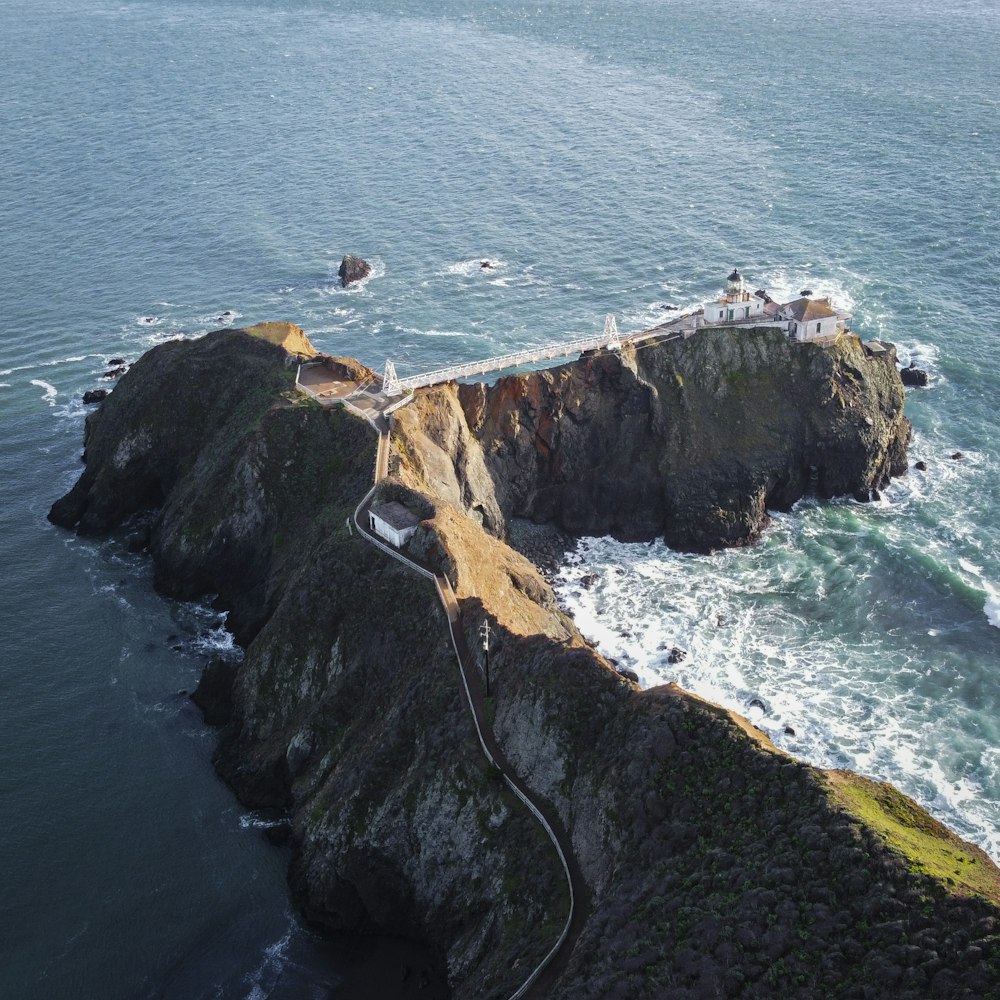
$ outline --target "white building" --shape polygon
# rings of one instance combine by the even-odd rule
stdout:
[[[421,520],[418,516],[397,501],[391,501],[369,509],[369,525],[373,532],[397,548],[401,548],[415,532]]]
[[[784,304],[775,302],[762,289],[752,294],[747,289],[746,282],[738,270],[734,269],[728,277],[725,293],[719,298],[705,303],[697,326],[704,327],[720,326],[751,327],[765,326],[784,330],[793,339],[801,341],[826,338],[848,328],[851,318],[848,312],[835,310],[829,298],[814,298],[802,297]]]
[[[788,332],[791,338],[799,340],[810,340],[834,335],[837,331],[838,313],[831,305],[830,300],[826,298],[820,299],[800,298],[781,306],[777,314],[781,319],[789,321]]]
[[[705,325],[714,325],[722,323],[737,323],[755,319],[764,319],[765,298],[748,292],[745,280],[738,270],[734,269],[728,277],[726,290],[723,296],[706,304],[703,308]]]

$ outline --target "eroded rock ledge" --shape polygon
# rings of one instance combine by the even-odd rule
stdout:
[[[500,540],[509,516],[551,517],[570,530],[611,530],[626,538],[665,533],[695,548],[749,540],[763,528],[767,504],[788,504],[812,482],[822,491],[874,489],[900,467],[907,432],[898,384],[855,344],[780,359],[761,339],[726,345],[719,338],[580,363],[480,390],[443,387],[399,412],[393,465],[400,487],[419,489],[430,506],[413,544],[452,575],[470,641],[485,616],[494,624],[495,729],[508,755],[563,817],[592,890],[592,916],[552,997],[947,997],[992,995],[1000,984],[999,873],[986,856],[955,838],[897,792],[847,776],[829,776],[780,754],[742,721],[669,685],[640,693],[588,646],[535,569]],[[507,997],[549,946],[565,914],[561,871],[539,830],[482,763],[433,589],[347,532],[345,520],[370,483],[375,434],[363,421],[295,399],[283,350],[234,331],[155,348],[135,364],[87,424],[87,468],[74,490],[52,508],[55,522],[93,532],[109,530],[146,504],[159,507],[151,541],[158,587],[175,595],[220,594],[247,654],[235,679],[233,720],[222,734],[217,766],[246,803],[287,807],[293,822],[292,890],[309,917],[330,928],[382,928],[420,938],[440,950],[456,997]],[[893,850],[895,823],[927,839],[927,852]],[[755,425],[739,427],[735,414],[751,412]]]

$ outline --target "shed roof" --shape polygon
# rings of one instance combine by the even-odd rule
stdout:
[[[837,315],[836,311],[832,309],[828,301],[808,298],[801,298],[786,304],[794,319],[800,321],[819,320]]]
[[[371,508],[371,513],[394,529],[399,530],[417,526],[421,519],[414,513],[397,501],[391,501]]]

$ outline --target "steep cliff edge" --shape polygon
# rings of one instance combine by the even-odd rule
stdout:
[[[571,534],[610,534],[627,541],[663,536],[672,547],[701,551],[754,541],[767,524],[767,508],[786,510],[810,490],[824,497],[847,494],[865,498],[905,471],[909,424],[903,414],[903,389],[895,368],[893,351],[873,358],[855,337],[844,337],[831,345],[792,342],[777,330],[704,331],[687,340],[647,341],[549,370],[502,378],[495,386],[464,385],[430,391],[398,415],[398,437],[412,443],[414,482],[462,507],[499,535],[512,515],[554,522]]]
[[[422,489],[424,521],[412,545],[450,572],[471,645],[485,617],[494,628],[492,709],[497,737],[528,782],[559,810],[592,890],[591,917],[552,997],[910,997],[990,996],[1000,982],[998,872],[985,855],[934,828],[928,816],[895,792],[821,774],[778,753],[739,720],[670,686],[640,693],[589,647],[534,568],[476,522],[502,536],[507,516],[551,510],[569,525],[573,477],[590,477],[583,459],[559,459],[553,441],[584,449],[588,433],[607,475],[639,465],[649,472],[635,504],[651,511],[665,488],[664,467],[638,449],[616,464],[616,449],[628,444],[615,428],[572,417],[569,389],[588,377],[617,380],[637,403],[579,399],[634,432],[655,425],[674,373],[693,391],[696,373],[639,357],[601,358],[482,390],[446,387],[426,393],[399,415],[392,462],[399,480]],[[288,808],[294,827],[293,890],[308,916],[331,928],[383,927],[430,941],[444,956],[456,997],[507,997],[554,940],[566,912],[561,871],[538,827],[484,765],[461,695],[443,616],[430,586],[349,533],[344,521],[370,484],[375,434],[362,420],[292,399],[283,351],[228,332],[155,349],[135,365],[88,425],[87,468],[76,488],[53,508],[53,520],[89,531],[107,530],[146,503],[159,505],[151,543],[159,585],[170,594],[217,593],[233,614],[246,655],[235,680],[235,717],[223,735],[218,766],[246,802]],[[771,462],[772,472],[816,466],[816,483],[842,475],[850,490],[875,487],[898,461],[906,430],[887,375],[885,393],[852,352],[846,355],[861,374],[829,376],[832,413],[850,413],[824,447]],[[955,873],[950,887],[913,845],[904,848],[887,821],[929,836]],[[866,462],[835,459],[868,432],[881,435]],[[520,401],[559,384],[549,425],[544,407]],[[685,403],[700,422],[713,406],[710,387]],[[747,440],[755,477],[767,463],[766,445]],[[761,529],[748,503],[737,542]],[[518,445],[501,454],[504,420]],[[725,438],[706,466],[724,466]],[[647,531],[658,534],[666,521],[649,517]],[[775,504],[780,478],[762,494]],[[886,414],[862,411],[864,399]]]

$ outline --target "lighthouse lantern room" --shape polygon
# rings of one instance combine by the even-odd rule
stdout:
[[[730,303],[741,302],[747,301],[749,297],[747,291],[745,279],[735,267],[727,280],[726,301]]]

